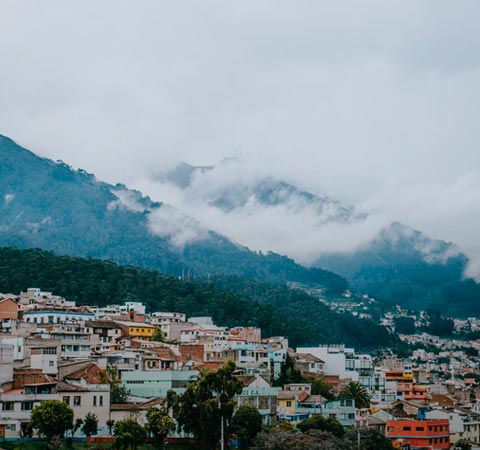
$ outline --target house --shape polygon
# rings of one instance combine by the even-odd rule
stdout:
[[[18,320],[18,305],[13,299],[9,298],[4,299],[0,300],[0,332],[9,332],[12,328],[13,324]]]
[[[267,386],[262,387],[244,387],[241,393],[235,396],[236,406],[238,407],[246,405],[256,407],[262,416],[263,422],[266,425],[272,425],[276,423],[277,413],[277,398],[279,390],[278,388]]]
[[[25,311],[23,314],[23,320],[27,323],[31,323],[44,325],[51,324],[71,323],[94,319],[94,314],[89,312],[83,308],[78,308],[69,310],[48,308],[44,310],[37,310]]]
[[[386,437],[392,440],[393,443],[402,444],[407,443],[414,447],[427,447],[433,449],[441,449],[448,450],[450,447],[450,441],[449,420],[443,419],[430,419],[424,420],[406,419],[404,420],[390,420],[386,422]]]
[[[178,393],[182,393],[189,382],[198,377],[198,371],[190,370],[147,371],[139,370],[122,372],[121,377],[126,388],[130,390],[132,395],[147,398],[160,397],[165,398],[168,390],[173,390]]]
[[[24,436],[28,436],[29,430],[29,424],[31,417],[31,410],[46,400],[58,400],[57,387],[57,382],[52,378],[38,370],[29,369],[14,371],[14,378],[12,388],[0,393],[0,437],[7,438],[18,438]]]
[[[61,341],[47,338],[43,339],[30,339],[30,338],[25,341],[26,358],[30,358],[30,367],[33,369],[41,369],[44,374],[55,376],[58,374],[58,363],[61,352]]]
[[[323,375],[323,369],[324,361],[319,358],[308,353],[295,353],[291,355],[293,360],[294,360],[295,368],[299,370],[303,374],[301,375],[309,377]]]
[[[153,340],[157,327],[146,323],[140,322],[134,322],[116,321],[121,327],[123,331],[123,336],[134,339]]]

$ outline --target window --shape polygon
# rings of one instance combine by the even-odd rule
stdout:
[[[70,396],[63,396],[63,402],[67,404],[68,405],[70,405]]]
[[[33,402],[31,401],[25,401],[21,403],[21,410],[24,411],[29,411],[33,409]]]
[[[410,426],[406,427],[408,426],[404,426],[403,429],[403,431],[411,431],[411,427]]]
[[[74,396],[74,399],[73,406],[81,406],[81,397],[79,396]]]
[[[46,355],[56,355],[57,353],[57,349],[54,347],[50,347],[52,348],[44,348],[43,350],[43,354]]]
[[[2,410],[5,411],[13,411],[14,409],[14,402],[3,402],[2,406]]]
[[[270,406],[269,397],[265,396],[260,396],[259,399],[258,408],[261,409],[269,409]]]
[[[292,406],[292,402],[291,401],[287,401],[286,404],[287,407],[291,407]]]
[[[424,431],[424,427],[416,427],[416,431]]]
[[[346,402],[346,406],[352,406],[353,404],[353,400],[349,399],[347,399]]]
[[[103,396],[99,396],[99,405],[102,406],[103,406]]]
[[[49,367],[53,367],[54,365],[54,361],[49,361]]]
[[[93,406],[97,406],[97,397],[95,394],[93,397]]]
[[[387,429],[388,432],[393,432],[394,431],[394,427],[393,426],[389,426]]]

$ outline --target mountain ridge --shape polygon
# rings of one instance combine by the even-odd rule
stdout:
[[[53,162],[17,145],[14,141],[4,136],[0,137],[0,245],[14,245],[22,248],[37,247],[63,254],[110,259],[123,264],[131,264],[158,270],[164,273],[178,276],[186,272],[196,276],[206,276],[216,273],[245,276],[262,281],[274,282],[301,281],[323,284],[329,289],[340,292],[347,287],[346,281],[331,272],[301,266],[289,258],[272,253],[260,254],[234,243],[225,237],[205,228],[170,205],[160,202],[155,202],[136,191],[130,190],[120,183],[115,186],[97,180],[94,176],[81,169],[74,170],[63,162]]]
[[[480,312],[476,305],[480,297],[475,280],[463,280],[469,260],[459,247],[452,243],[430,238],[422,232],[399,222],[392,222],[382,227],[375,235],[346,250],[317,250],[308,255],[309,266],[325,268],[346,278],[353,288],[412,309],[435,309],[459,316],[465,316],[470,311]],[[322,227],[337,226],[361,227],[368,219],[369,213],[358,214],[355,210],[327,197],[318,196],[281,180],[260,176],[245,176],[242,196],[238,196],[237,178],[230,178],[221,172],[224,167],[220,164],[217,169],[213,166],[199,168],[196,172],[195,166],[187,165],[193,185],[181,188],[186,194],[188,200],[191,196],[205,206],[219,209],[227,216],[240,220],[244,217],[253,225],[264,222],[251,220],[252,215],[265,214],[265,221],[270,218],[268,211],[275,211],[282,207],[274,217],[281,220],[288,215],[289,223],[303,225],[305,218],[310,221],[304,230],[310,233],[308,237],[314,246],[316,235],[320,239],[329,239],[328,233],[317,233]],[[338,211],[338,204],[347,214],[323,214],[323,210],[315,205],[325,199]],[[284,239],[296,241],[295,227],[282,229]],[[228,198],[229,191],[233,192],[231,206],[226,208],[217,199]],[[220,171],[214,180],[214,170]],[[225,220],[226,225],[230,225],[232,221]],[[228,173],[235,173],[231,167]],[[229,229],[222,229],[227,235]],[[320,243],[319,248],[325,244]]]

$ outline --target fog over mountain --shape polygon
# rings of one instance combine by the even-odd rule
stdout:
[[[330,2],[287,2],[274,0],[234,2],[214,1],[79,2],[72,4],[56,0],[36,1],[7,1],[0,3],[0,132],[47,158],[63,160],[115,185],[119,181],[159,201],[170,201],[214,230],[227,229],[239,243],[286,252],[308,263],[320,251],[344,252],[359,249],[393,221],[409,225],[431,237],[458,244],[471,260],[466,274],[480,275],[480,244],[476,225],[480,222],[480,129],[477,124],[480,111],[480,30],[478,26],[480,3],[476,0],[411,2],[378,0]],[[172,169],[180,161],[209,167],[232,155],[244,162],[245,168],[206,175],[213,189],[225,176],[252,187],[251,179],[279,180],[321,198],[339,201],[349,213],[348,220],[330,220],[337,210],[333,202],[321,217],[302,204],[302,194],[292,196],[294,201],[267,207],[245,192],[242,208],[227,210],[202,203],[204,192],[161,186],[151,176]]]
[[[329,197],[315,195],[285,181],[250,170],[248,165],[236,159],[231,158],[213,166],[195,166],[180,162],[174,169],[164,172],[153,171],[149,181],[143,188],[150,192],[154,191],[206,226],[258,250],[273,250],[287,254],[305,265],[318,265],[320,260],[328,268],[330,259],[325,257],[334,254],[348,254],[378,248],[381,242],[388,243],[393,254],[399,252],[398,242],[407,242],[408,251],[414,251],[427,263],[444,263],[461,253],[461,248],[443,241],[432,239],[424,234],[398,222],[388,222],[388,216],[355,209]],[[341,264],[335,256],[334,270],[342,272]]]

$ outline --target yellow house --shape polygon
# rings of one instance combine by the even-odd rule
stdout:
[[[121,321],[123,322],[118,322],[121,326],[125,337],[128,337],[133,339],[152,340],[157,329],[157,327],[146,323],[138,322],[125,322]]]

